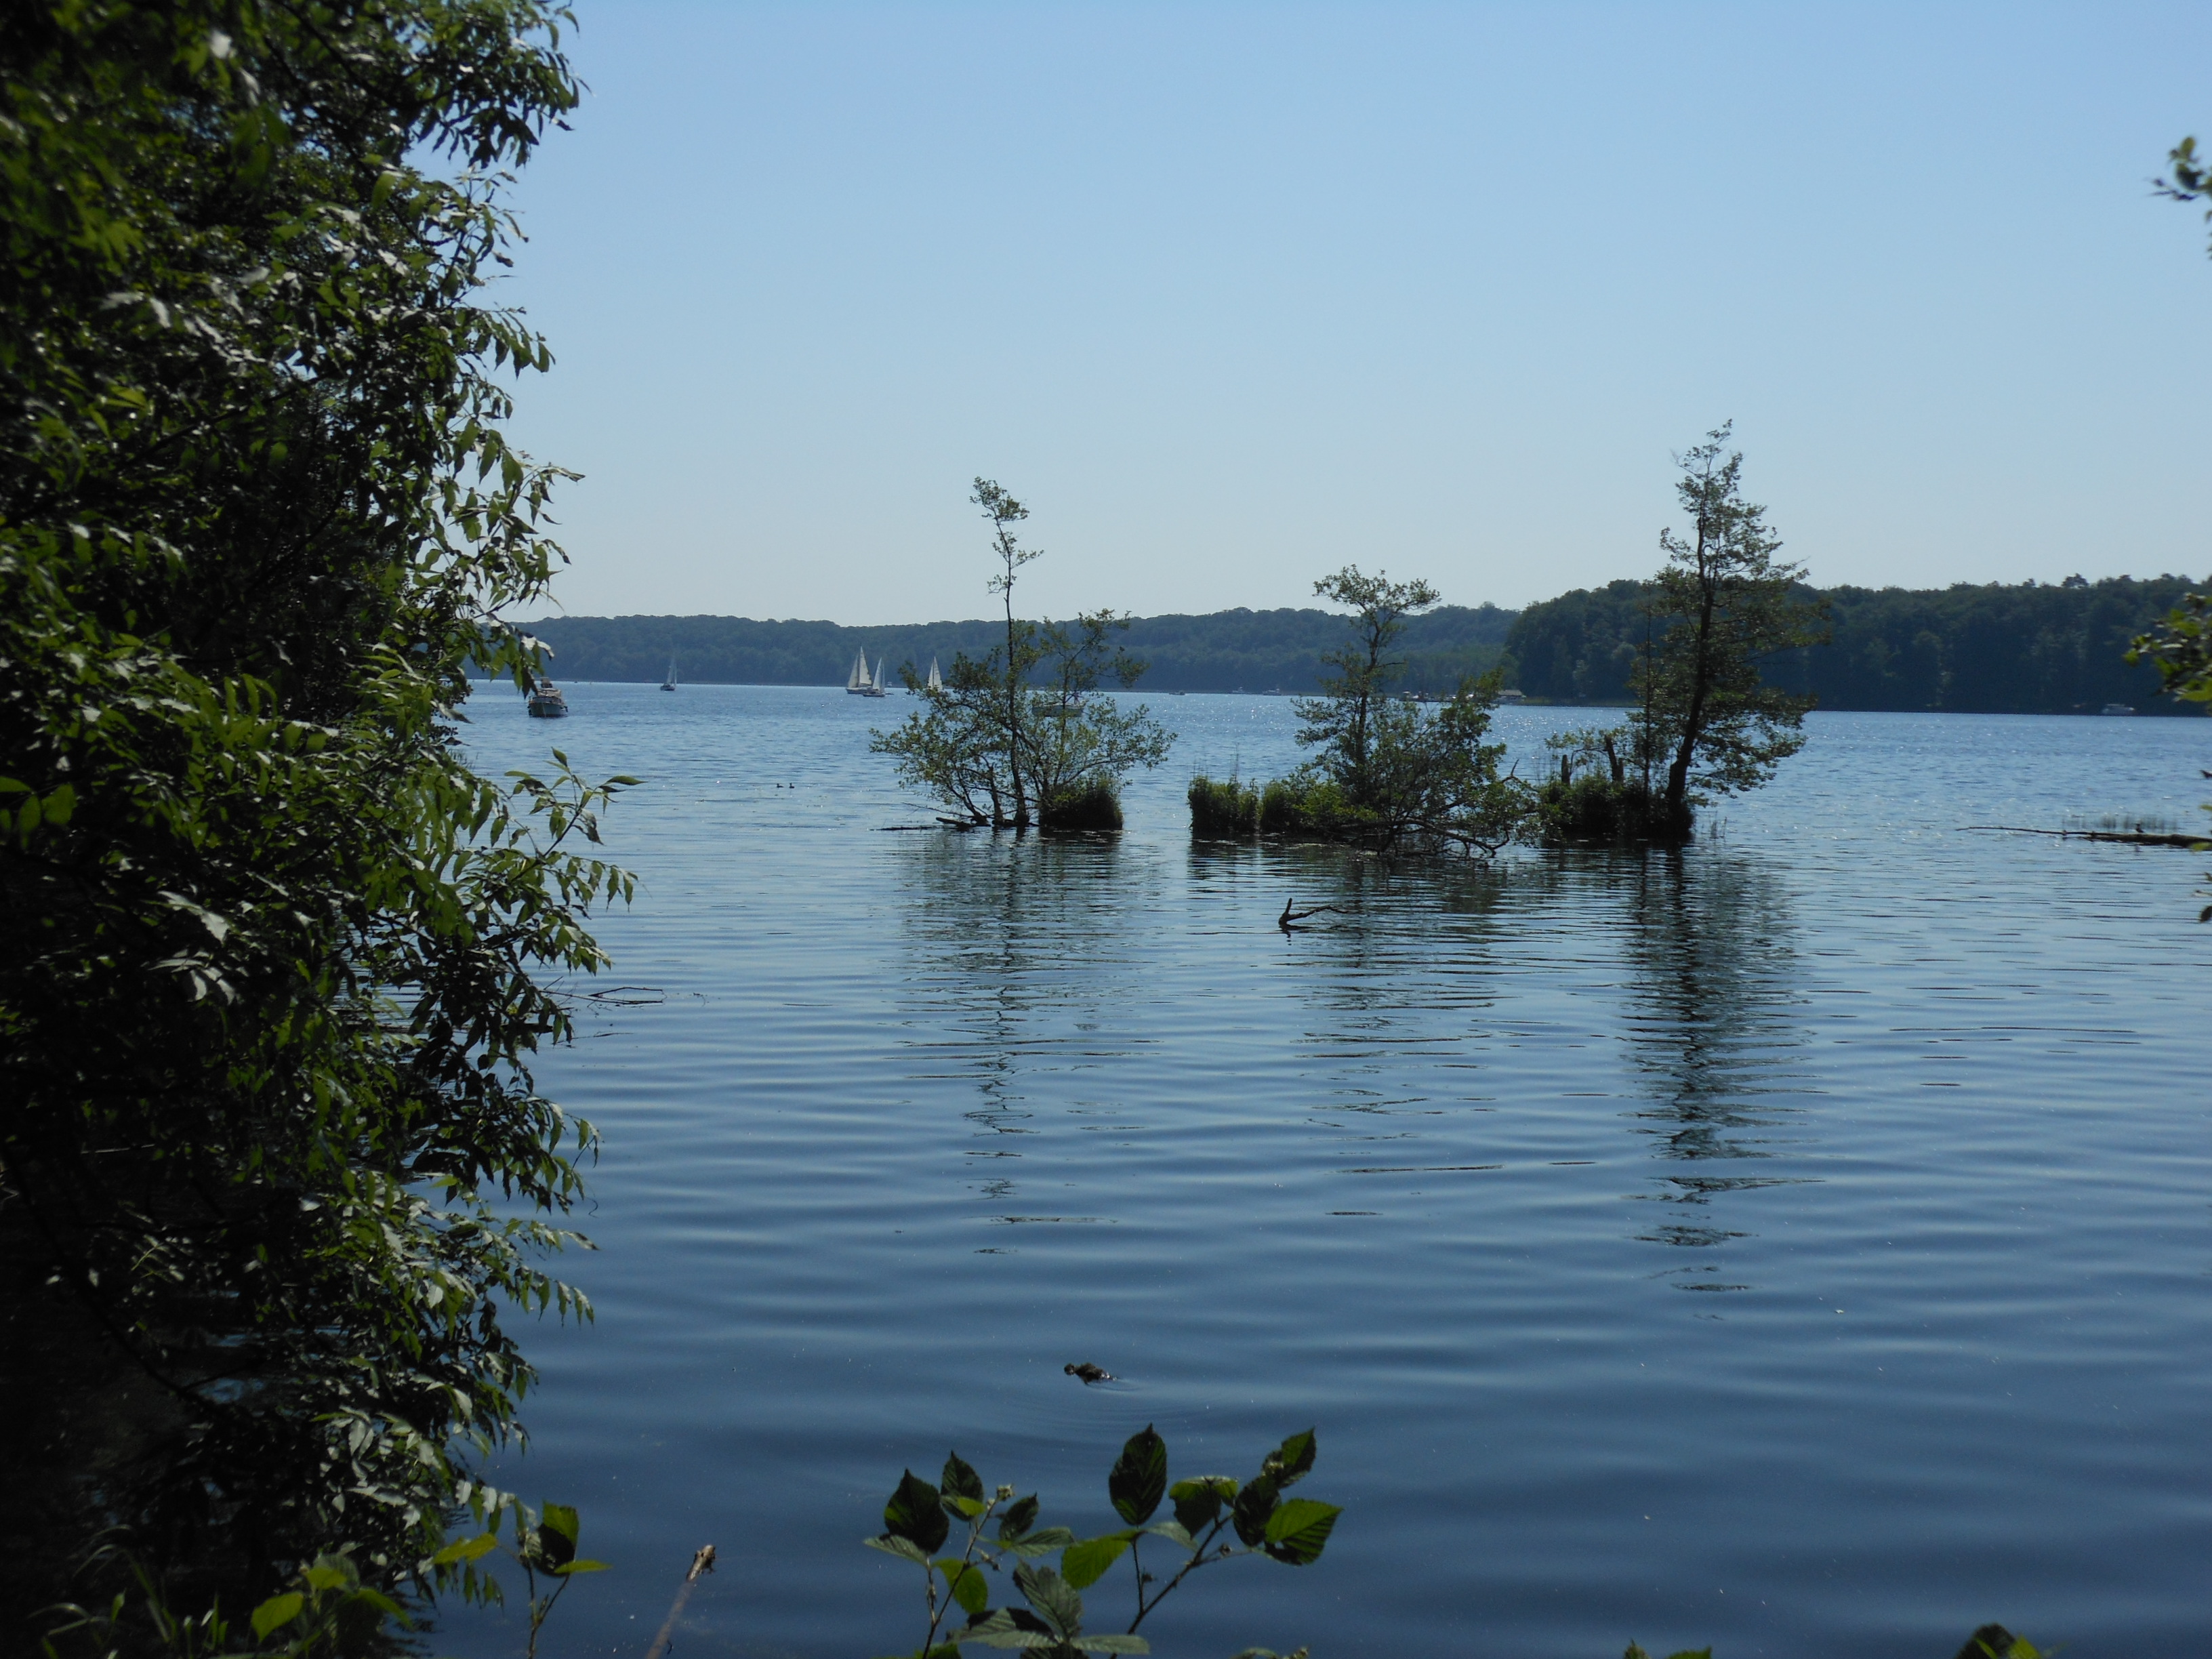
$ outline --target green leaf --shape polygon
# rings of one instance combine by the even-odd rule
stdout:
[[[1711,1650],[1710,1646],[1706,1649],[1692,1650],[1682,1650],[1670,1656],[1670,1659],[1711,1659]],[[2035,1659],[2031,1650],[2030,1655],[2024,1656],[2024,1659]],[[2017,1645],[2013,1651],[2017,1652]]]
[[[909,1539],[926,1553],[933,1553],[943,1544],[951,1528],[937,1490],[907,1470],[884,1511],[887,1534]]]
[[[1178,1522],[1193,1535],[1212,1525],[1219,1515],[1224,1503],[1234,1499],[1239,1489],[1237,1481],[1226,1477],[1209,1476],[1176,1482],[1170,1490]]]
[[[1079,1590],[1097,1582],[1127,1550],[1136,1534],[1125,1531],[1105,1534],[1072,1545],[1062,1553],[1060,1572],[1068,1586]]]
[[[1064,1527],[1055,1526],[1038,1529],[1013,1540],[1005,1540],[1003,1547],[1018,1556],[1032,1558],[1049,1553],[1077,1541],[1071,1529]]]
[[[869,1547],[912,1561],[926,1567],[931,1565],[929,1556],[913,1542],[906,1539],[891,1535],[863,1539],[863,1543]]]
[[[981,1502],[986,1495],[978,1474],[955,1452],[949,1453],[940,1482],[940,1491],[947,1497],[959,1497]]]
[[[591,1559],[580,1559],[572,1560],[550,1569],[557,1576],[568,1576],[609,1570],[608,1564]]]
[[[1290,1437],[1263,1462],[1262,1473],[1272,1477],[1279,1489],[1291,1486],[1310,1471],[1315,1463],[1317,1449],[1314,1430],[1310,1430]]]
[[[1080,1638],[1073,1644],[1082,1651],[1101,1653],[1144,1655],[1151,1652],[1147,1638],[1130,1634],[1106,1634]]]
[[[1025,1564],[1015,1567],[1013,1577],[1018,1589],[1053,1632],[1065,1640],[1079,1635],[1083,1606],[1079,1595],[1050,1568],[1032,1568]]]
[[[265,1640],[270,1632],[295,1618],[305,1605],[305,1597],[300,1592],[287,1592],[268,1599],[255,1608],[251,1616],[252,1627],[258,1640]]]
[[[1182,1525],[1179,1521],[1170,1519],[1157,1522],[1144,1528],[1144,1532],[1164,1538],[1187,1549],[1194,1547],[1195,1541],[1191,1533]]]
[[[1342,1508],[1306,1498],[1291,1498],[1280,1504],[1267,1518],[1263,1534],[1266,1553],[1273,1559],[1294,1565],[1308,1565],[1320,1558]]]
[[[988,1583],[984,1571],[974,1564],[957,1558],[945,1558],[933,1565],[943,1575],[955,1600],[963,1611],[972,1615],[982,1613],[988,1601]]]
[[[1001,1607],[951,1633],[954,1644],[977,1643],[997,1649],[1027,1650],[1055,1646],[1056,1639],[1048,1630],[1025,1628],[1017,1623],[1012,1611]]]
[[[1108,1478],[1109,1498],[1121,1518],[1133,1526],[1147,1521],[1165,1494],[1168,1457],[1164,1441],[1150,1425],[1125,1444]]]
[[[65,824],[72,815],[76,795],[72,785],[63,783],[46,797],[43,803],[43,815],[47,824],[56,826]]]
[[[434,1565],[447,1565],[476,1561],[497,1547],[496,1534],[487,1533],[476,1537],[457,1540],[439,1552],[431,1559]]]
[[[1008,1541],[1027,1533],[1034,1525],[1040,1510],[1039,1498],[1033,1494],[1013,1502],[1002,1518],[998,1534],[1001,1541]]]
[[[544,1507],[536,1532],[537,1552],[546,1565],[557,1571],[574,1559],[580,1530],[580,1519],[574,1507],[548,1503]]]
[[[1276,1506],[1278,1497],[1276,1484],[1264,1474],[1240,1489],[1232,1509],[1233,1525],[1239,1539],[1249,1547],[1258,1547],[1264,1540],[1266,1526]]]

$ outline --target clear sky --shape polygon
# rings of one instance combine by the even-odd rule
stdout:
[[[556,591],[570,613],[699,612],[876,623],[984,615],[988,562],[968,481],[992,476],[1029,502],[1042,560],[1020,590],[1033,614],[1109,605],[1144,614],[1309,604],[1312,578],[1347,562],[1431,579],[1452,602],[1514,605],[1650,569],[1671,508],[1671,454],[1733,417],[1750,493],[1816,581],[1910,586],[2209,569],[2212,276],[2200,215],[2150,192],[2174,140],[2212,131],[2204,3],[2039,5],[879,5],[580,0],[574,57],[592,92],[516,192],[531,241],[504,293],[550,336],[559,366],[521,386],[520,442],[585,474],[558,508],[573,562]]]

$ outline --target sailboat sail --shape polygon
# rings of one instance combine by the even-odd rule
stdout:
[[[856,655],[855,662],[848,676],[847,690],[849,693],[864,695],[872,690],[872,683],[870,678],[864,650]]]
[[[884,659],[879,656],[877,665],[873,684],[879,696],[888,691],[884,672]]]
[[[930,691],[939,691],[944,689],[937,659],[933,657],[927,684]]]
[[[678,682],[678,672],[676,660],[672,656],[661,689],[665,691],[672,691],[676,689]]]

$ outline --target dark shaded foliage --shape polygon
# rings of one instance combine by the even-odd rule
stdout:
[[[1218,781],[1201,775],[1194,779],[1187,793],[1194,834],[1203,837],[1223,838],[1249,837],[1257,832],[1261,797],[1256,787],[1238,779]]]
[[[2016,713],[2095,713],[2109,702],[2130,705],[2142,714],[2198,712],[2160,702],[2156,669],[2125,660],[2131,643],[2177,607],[2195,583],[2182,576],[2058,584],[1959,585],[1938,591],[1850,586],[1803,590],[1828,602],[1832,642],[1779,657],[1768,668],[1769,678],[1784,690],[1814,696],[1823,709]],[[1515,620],[1507,644],[1524,694],[1549,702],[1626,705],[1634,701],[1629,678],[1644,644],[1643,582],[1622,580],[1532,605]]]
[[[545,367],[544,344],[478,288],[510,237],[499,179],[576,100],[551,9],[533,0],[186,0],[163,5],[22,0],[0,22],[0,1290],[6,1297],[4,1465],[37,1493],[5,1559],[0,1625],[21,1632],[94,1529],[118,1524],[180,1607],[243,1606],[342,1542],[367,1581],[390,1587],[422,1565],[471,1486],[453,1437],[502,1436],[530,1376],[499,1310],[583,1307],[538,1267],[591,1137],[531,1085],[530,1054],[567,1029],[562,1004],[534,975],[599,964],[581,919],[628,879],[565,845],[595,835],[596,793],[566,775],[495,787],[463,763],[455,723],[471,661],[523,672],[501,609],[541,598],[556,551],[538,532],[554,475],[506,447],[503,371]]]

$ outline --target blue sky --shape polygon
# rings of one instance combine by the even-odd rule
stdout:
[[[1110,605],[1142,613],[1309,603],[1312,579],[1347,562],[1431,579],[1453,602],[1516,605],[1652,568],[1671,508],[1671,455],[1731,417],[1753,496],[1816,581],[1910,585],[2207,570],[2212,272],[2199,214],[2150,194],[2173,140],[2212,131],[2207,8],[2198,5],[799,6],[581,0],[574,58],[592,91],[516,191],[530,241],[503,293],[550,336],[559,366],[523,385],[518,440],[587,476],[562,494],[565,610],[911,621],[984,614],[988,562],[967,481],[982,472],[1025,499],[1042,559],[1019,593],[1033,613]]]

